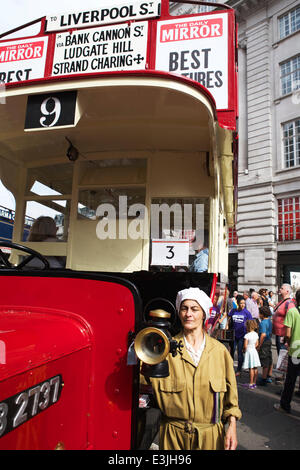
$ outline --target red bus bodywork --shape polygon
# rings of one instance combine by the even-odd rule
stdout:
[[[129,282],[114,280],[108,276],[102,279],[50,277],[52,276],[1,276],[2,296],[0,310],[1,338],[5,343],[5,364],[0,364],[1,402],[53,377],[61,375],[63,385],[60,396],[56,403],[33,416],[33,404],[30,400],[22,412],[27,418],[23,424],[6,433],[11,424],[11,417],[7,417],[7,427],[0,441],[0,449],[54,449],[61,442],[66,449],[129,449],[133,444],[131,440],[131,429],[134,424],[131,413],[134,407],[133,380],[134,368],[127,365],[128,334],[135,329],[136,314],[138,298],[134,288]],[[41,393],[39,400],[43,401]]]
[[[216,288],[216,276],[205,273],[176,273],[170,278],[169,273],[154,273],[146,272],[115,275],[41,271],[34,273],[0,270],[2,292],[0,306],[1,341],[5,344],[5,363],[0,363],[0,391],[1,395],[0,410],[2,433],[0,437],[0,449],[103,449],[137,449],[141,436],[137,434],[138,405],[139,365],[127,365],[127,353],[135,331],[142,321],[142,307],[152,298],[159,298],[158,303],[165,299],[175,304],[176,292],[187,285],[198,285],[213,295]],[[57,376],[61,376],[61,388],[58,399],[52,403],[53,390],[49,392],[50,401],[44,410],[43,405],[47,399],[45,384]],[[1,403],[8,403],[10,410],[6,413]],[[36,387],[45,388],[36,391]]]

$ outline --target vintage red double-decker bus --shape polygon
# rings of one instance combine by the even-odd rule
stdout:
[[[235,203],[235,171],[237,155],[237,95],[236,28],[234,11],[222,4],[211,12],[175,16],[170,13],[169,0],[136,0],[123,2],[113,6],[40,18],[40,33],[32,37],[23,37],[9,39],[2,33],[0,40],[1,119],[0,136],[0,179],[16,200],[12,243],[0,242],[0,248],[11,249],[10,259],[1,254],[0,347],[0,449],[144,449],[139,407],[139,361],[131,360],[132,344],[150,305],[172,311],[177,291],[188,286],[201,287],[212,299],[216,293],[225,299],[228,256],[227,229],[234,223]],[[196,256],[199,242],[206,251],[206,265],[200,273],[188,268]],[[23,235],[27,216],[34,219],[28,238]],[[188,3],[198,5],[210,3],[193,0]]]

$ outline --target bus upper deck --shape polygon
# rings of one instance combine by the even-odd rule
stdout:
[[[127,272],[151,269],[155,239],[195,239],[197,207],[201,207],[201,231],[209,234],[209,272],[227,273],[227,226],[233,224],[235,207],[234,184],[236,105],[235,21],[233,9],[217,10],[206,15],[170,17],[166,0],[149,3],[133,2],[134,6],[87,14],[82,25],[65,24],[68,17],[71,24],[76,15],[62,16],[55,21],[49,17],[41,20],[41,32],[35,37],[1,41],[0,70],[5,83],[5,104],[0,106],[0,169],[2,181],[16,198],[16,208],[13,241],[38,250],[45,255],[66,257],[66,267],[77,270],[116,271]],[[28,214],[51,216],[61,221],[59,243],[40,243],[23,240],[25,218]],[[171,221],[154,223],[153,211],[163,206],[168,208]],[[189,247],[189,262],[196,251]],[[188,263],[179,260],[180,267]],[[11,73],[22,69],[23,73]]]

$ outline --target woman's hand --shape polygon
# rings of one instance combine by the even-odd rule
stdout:
[[[225,450],[235,450],[237,446],[238,442],[237,443],[236,423],[236,418],[232,416],[230,416],[228,420],[229,425],[225,435]]]

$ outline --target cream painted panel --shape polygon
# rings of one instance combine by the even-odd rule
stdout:
[[[20,243],[22,245],[32,249],[45,256],[67,256],[67,244],[62,242],[55,243],[51,242],[21,242],[17,241],[16,243]],[[30,256],[25,253],[21,251],[17,250],[12,250],[9,260],[12,264],[16,264],[20,262],[22,258],[19,258],[19,256],[23,257],[26,256]]]
[[[112,239],[100,240],[96,234],[96,227],[99,220],[75,220],[74,228],[71,251],[72,251],[72,262],[70,268],[77,270],[106,271],[113,272],[130,272],[142,269],[142,253],[144,240],[139,239],[137,240],[125,239],[127,240]]]
[[[122,167],[118,168],[92,168],[84,169],[80,178],[79,184],[83,186],[99,184],[103,185],[120,184],[142,184],[146,182],[146,168]]]
[[[66,256],[67,250],[67,243],[61,242],[54,243],[52,242],[23,242],[22,240],[21,244],[38,252],[46,256]]]
[[[149,184],[151,197],[188,197],[213,196],[214,192],[214,178],[207,176],[206,161],[206,156],[205,152],[199,152],[191,154],[181,154],[183,153],[166,154],[164,151],[163,155],[157,154],[153,155],[151,159],[151,165],[149,175]]]

